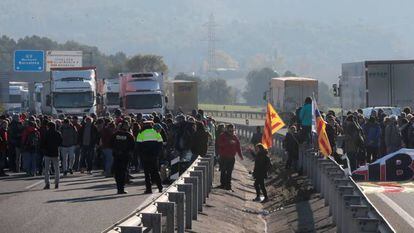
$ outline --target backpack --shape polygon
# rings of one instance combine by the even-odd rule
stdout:
[[[40,136],[38,132],[36,131],[32,131],[27,137],[25,143],[25,149],[28,150],[33,151],[37,150],[40,142]]]

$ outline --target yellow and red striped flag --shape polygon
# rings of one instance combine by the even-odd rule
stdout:
[[[272,135],[285,126],[285,124],[279,116],[275,110],[269,102],[267,105],[267,110],[265,124],[264,130],[262,138],[262,143],[266,149],[272,147]]]
[[[319,149],[322,155],[326,157],[330,156],[332,154],[332,150],[326,131],[326,123],[324,119],[322,117],[319,110],[315,99],[313,99],[312,104],[312,108],[313,112],[312,114],[314,119],[313,121],[315,125],[315,130],[316,130]]]

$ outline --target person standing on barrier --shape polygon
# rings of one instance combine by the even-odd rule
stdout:
[[[137,148],[140,152],[141,161],[144,170],[145,178],[146,189],[145,194],[152,193],[152,184],[155,183],[161,193],[163,189],[159,172],[158,158],[161,152],[162,148],[163,142],[161,134],[157,132],[153,127],[153,121],[146,121],[143,125],[142,132],[139,133],[136,140],[137,144]]]
[[[253,174],[253,178],[255,179],[254,186],[256,190],[256,198],[252,200],[255,201],[260,201],[263,203],[267,202],[268,200],[267,192],[265,186],[264,181],[268,171],[270,170],[271,166],[270,158],[268,156],[268,152],[261,143],[258,143],[255,147],[255,151],[251,150],[252,156],[253,156],[255,160]],[[261,200],[261,190],[265,199]]]
[[[299,156],[299,142],[297,134],[296,127],[294,126],[290,126],[288,131],[284,139],[283,144],[284,149],[287,151],[288,157],[287,161],[286,162],[285,169],[292,169],[293,171],[297,171],[297,163]]]
[[[218,146],[221,166],[221,174],[220,181],[221,185],[217,188],[222,188],[227,190],[231,190],[231,177],[235,162],[235,156],[237,153],[241,160],[243,160],[243,156],[241,151],[240,142],[238,138],[234,133],[234,125],[228,124],[225,132],[221,134],[218,140]]]
[[[304,104],[302,108],[299,113],[299,118],[301,123],[302,129],[301,137],[301,141],[304,142],[310,143],[311,141],[311,137],[312,117],[312,98],[310,97],[306,97]]]
[[[124,190],[130,154],[132,153],[135,145],[133,136],[129,130],[130,127],[129,122],[125,120],[121,122],[121,126],[119,130],[112,135],[111,142],[112,153],[113,157],[113,161],[114,175],[117,187],[118,194],[124,194],[128,193]]]

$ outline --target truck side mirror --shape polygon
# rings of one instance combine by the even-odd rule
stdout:
[[[336,97],[340,96],[339,89],[339,88],[337,84],[333,84],[332,87],[333,91],[333,95]]]
[[[51,105],[51,96],[50,95],[46,95],[46,106],[50,107]]]
[[[267,99],[267,94],[266,90],[263,94],[263,100],[266,101]]]
[[[168,103],[168,98],[169,97],[165,96],[165,103]]]

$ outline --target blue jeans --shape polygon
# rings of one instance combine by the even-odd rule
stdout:
[[[38,153],[25,151],[22,153],[23,161],[23,166],[26,173],[30,175],[34,175],[36,174],[37,154]]]
[[[104,149],[102,149],[102,151],[104,162],[104,171],[106,176],[110,176],[111,175],[111,171],[113,162],[112,149],[106,148]]]

